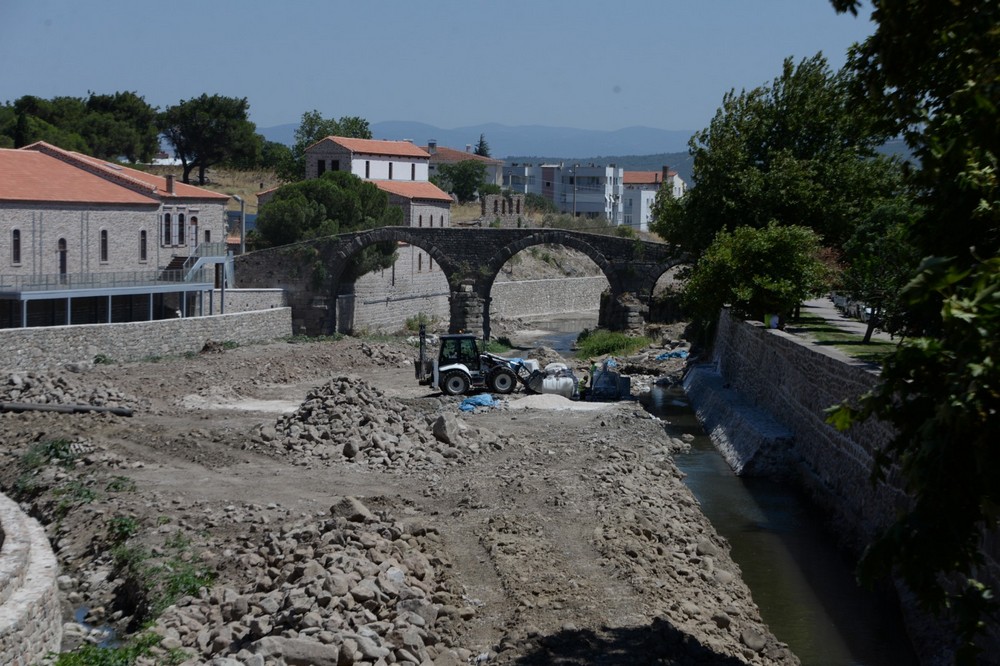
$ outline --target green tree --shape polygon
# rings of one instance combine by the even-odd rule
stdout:
[[[305,150],[310,146],[328,136],[339,136],[348,138],[371,139],[372,135],[368,121],[358,116],[344,116],[339,119],[325,118],[317,109],[303,113],[299,125],[294,134],[295,142],[291,150],[291,155],[278,169],[278,176],[286,181],[293,182],[305,178]]]
[[[486,157],[490,157],[490,149],[489,145],[485,139],[485,135],[481,133],[479,140],[474,150],[474,154],[479,156]]]
[[[86,115],[79,127],[79,132],[86,141],[92,155],[105,159],[124,157],[131,162],[150,162],[159,149],[159,137],[157,129],[157,109],[151,106],[137,93],[125,91],[108,95],[91,93],[85,103]]]
[[[468,202],[474,200],[478,189],[485,180],[487,169],[483,163],[477,160],[465,160],[452,164],[446,164],[441,166],[438,171],[440,187],[455,195],[460,203]]]
[[[389,204],[388,195],[373,184],[346,172],[325,172],[320,178],[301,181],[282,186],[268,203],[261,206],[257,222],[258,240],[255,248],[278,246],[331,235],[385,226],[402,225],[403,215],[399,208]],[[345,273],[346,278],[353,279],[373,270],[390,267],[395,258],[395,244],[389,243],[372,246],[359,253]]]
[[[693,187],[685,196],[684,206],[664,208],[668,215],[655,220],[651,229],[668,241],[696,254],[704,250],[720,230],[742,226],[763,227],[775,220],[778,224],[808,226],[824,237],[825,241],[836,248],[851,235],[856,219],[870,207],[872,199],[882,198],[892,187],[893,168],[873,150],[885,137],[877,132],[864,106],[852,101],[848,94],[849,77],[843,72],[831,72],[823,55],[816,55],[797,64],[786,58],[781,75],[770,84],[748,91],[727,93],[710,126],[693,136],[689,144],[693,162]]]
[[[205,184],[205,172],[208,167],[229,162],[259,162],[261,144],[255,126],[248,118],[249,104],[246,99],[204,94],[170,107],[161,114],[159,122],[161,132],[173,146],[177,157],[182,161],[182,181],[189,184],[191,171],[198,169],[198,184]]]
[[[828,270],[821,258],[821,238],[809,228],[793,225],[779,225],[773,222],[762,228],[743,226],[730,231],[721,230],[693,268],[684,289],[683,302],[697,330],[707,335],[713,327],[721,308],[727,304],[735,316],[763,320],[765,314],[788,315],[807,297],[821,290],[827,282]]]
[[[911,242],[908,229],[917,211],[910,198],[901,197],[896,200],[888,201],[872,210],[856,228],[853,235],[844,246],[844,258],[846,266],[840,277],[840,291],[871,308],[871,316],[862,343],[869,343],[876,326],[890,332],[898,332],[903,326],[903,304],[900,297],[903,289],[911,278],[920,262],[920,254]]]
[[[852,52],[849,64],[857,73],[856,95],[877,107],[883,131],[901,133],[916,158],[908,180],[918,192],[923,211],[910,226],[912,241],[927,259],[905,293],[911,329],[922,336],[910,338],[884,366],[878,387],[855,407],[843,405],[830,417],[840,427],[874,415],[894,425],[897,434],[877,461],[877,475],[898,467],[912,503],[867,549],[860,568],[867,581],[893,572],[900,576],[928,609],[944,613],[958,624],[958,663],[975,663],[976,634],[986,626],[997,627],[996,591],[982,577],[980,543],[981,534],[997,531],[1000,512],[1000,462],[998,458],[1000,395],[997,361],[1000,336],[1000,269],[997,254],[1000,243],[1000,149],[1000,113],[997,101],[997,73],[1000,69],[1000,4],[993,2],[939,2],[935,0],[873,0],[875,33]],[[857,12],[860,0],[831,0],[837,10]]]

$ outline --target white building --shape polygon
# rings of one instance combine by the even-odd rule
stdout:
[[[503,185],[513,191],[526,194],[533,193],[544,197],[553,203],[560,212],[581,217],[602,217],[616,226],[623,223],[622,201],[623,195],[623,169],[612,165],[602,166],[559,163],[555,164],[532,165],[512,164],[503,168]]]
[[[623,224],[631,227],[637,231],[649,231],[649,226],[652,219],[652,210],[656,196],[666,181],[673,196],[680,199],[687,190],[686,184],[676,172],[664,167],[662,171],[625,171],[623,175],[624,186],[623,197]]]

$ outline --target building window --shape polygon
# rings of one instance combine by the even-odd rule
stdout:
[[[433,271],[434,267],[434,263],[433,258],[429,256],[428,262],[429,266],[429,268],[428,266],[429,271]]]
[[[499,212],[499,201],[496,199],[494,199],[493,204],[493,213],[496,214]]]
[[[366,159],[365,164],[365,177],[366,179],[370,178],[370,161]]]
[[[60,276],[65,276],[68,271],[68,255],[67,242],[64,238],[60,238],[57,243],[58,253],[58,263]]]
[[[204,242],[207,243],[211,243],[211,230],[207,229],[204,232]]]
[[[139,237],[139,260],[143,262],[147,261],[148,257],[147,244],[147,234],[146,230],[140,230]]]
[[[416,166],[415,164],[411,164],[411,180],[416,180]]]
[[[108,262],[108,230],[100,230],[100,260],[103,264]]]
[[[515,199],[516,214],[520,214],[521,212],[521,208],[520,204],[521,202],[520,198]]]
[[[195,215],[190,218],[191,236],[192,243],[196,245],[198,241],[198,219]]]
[[[440,217],[440,219],[439,226],[443,228],[445,219],[444,215],[442,214]]]
[[[422,271],[422,254],[418,252],[418,272]]]
[[[183,213],[179,213],[177,217],[177,245],[185,245],[185,217]]]
[[[172,245],[172,221],[170,213],[165,213],[163,220],[163,232],[162,245],[167,246]]]
[[[330,170],[333,171],[338,171],[340,170],[339,165],[339,160],[331,160],[330,166]]]
[[[419,215],[418,218],[418,227],[422,227],[422,215]]]
[[[321,175],[325,172],[326,168],[325,160],[319,159],[317,162],[317,177]]]
[[[390,160],[388,167],[388,179],[392,181],[393,175],[393,164]]]
[[[12,264],[19,265],[21,262],[21,233],[19,229],[12,230],[11,258]]]

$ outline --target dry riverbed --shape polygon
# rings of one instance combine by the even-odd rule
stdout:
[[[65,613],[64,650],[101,639],[109,628],[126,637],[150,618],[159,642],[139,663],[163,663],[182,652],[187,663],[246,664],[794,664],[799,662],[765,627],[723,539],[716,534],[681,478],[671,456],[687,445],[668,423],[649,417],[635,401],[610,404],[600,409],[569,409],[561,397],[513,395],[496,407],[463,414],[459,402],[415,384],[410,347],[347,339],[335,342],[259,345],[144,363],[99,365],[73,372],[0,377],[0,400],[74,402],[131,407],[136,415],[29,413],[0,415],[3,490],[44,523],[61,563]],[[677,378],[679,363],[659,365]]]

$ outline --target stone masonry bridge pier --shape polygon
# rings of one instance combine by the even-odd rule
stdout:
[[[656,282],[663,273],[685,260],[677,247],[642,240],[548,228],[504,229],[481,229],[383,227],[364,231],[321,238],[246,254],[236,258],[236,286],[243,288],[284,288],[297,329],[311,335],[328,334],[336,331],[336,298],[344,269],[361,250],[376,244],[409,244],[426,251],[441,269],[449,285],[450,313],[449,332],[467,331],[490,337],[490,294],[495,279],[506,262],[520,251],[536,245],[557,244],[579,251],[593,260],[608,280],[610,291],[600,304],[600,325],[609,329],[626,331],[637,330],[648,320],[649,304]]]

